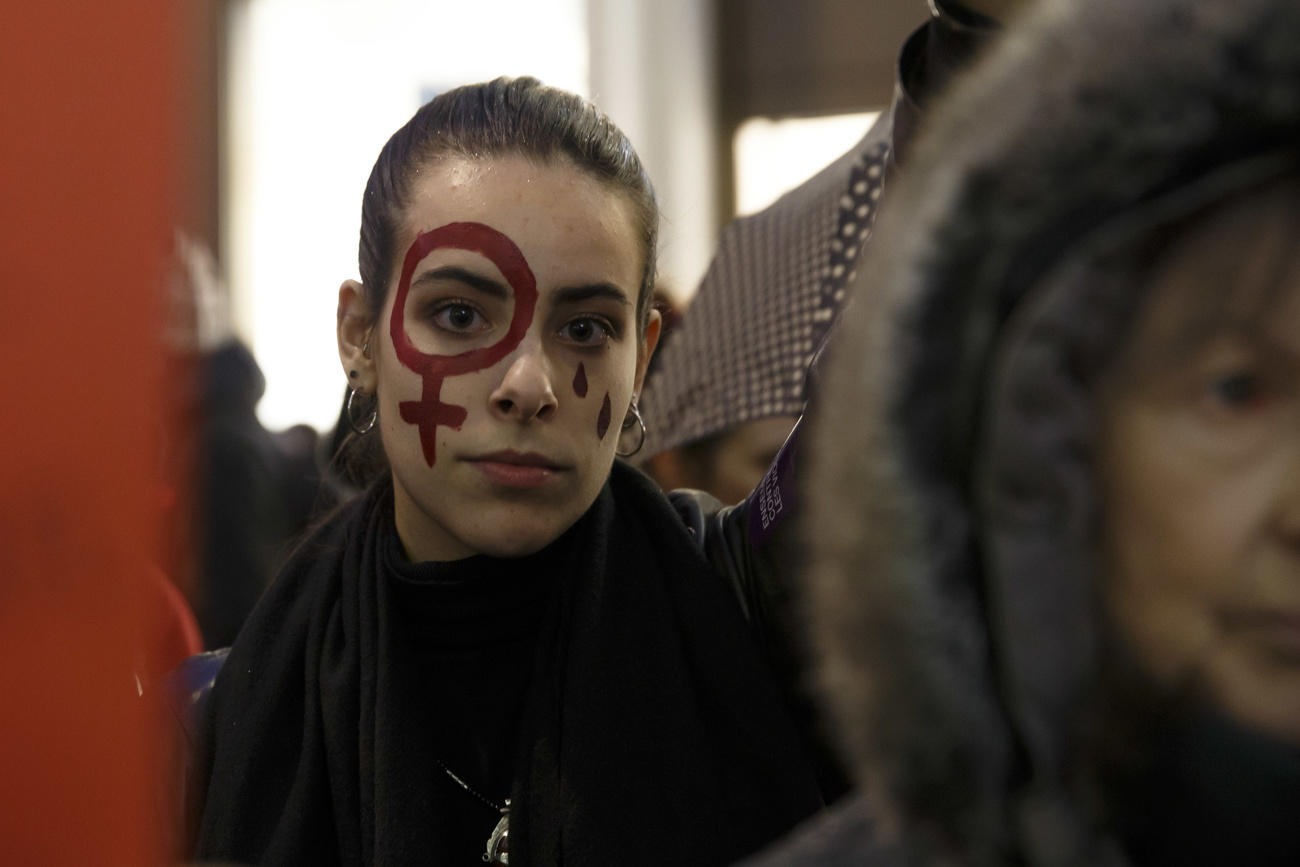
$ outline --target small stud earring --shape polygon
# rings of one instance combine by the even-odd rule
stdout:
[[[355,370],[350,370],[348,376],[349,374],[349,378],[354,379],[358,376],[358,372]]]

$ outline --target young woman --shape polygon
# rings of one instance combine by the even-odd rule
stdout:
[[[825,652],[825,680],[867,795],[762,864],[1293,865],[1300,862],[1300,207],[1300,7],[1288,0],[1047,1],[937,116],[877,230],[872,267],[829,360],[811,435],[815,617]]]
[[[818,808],[822,799],[802,739],[772,678],[761,641],[776,640],[761,612],[768,590],[751,564],[745,509],[722,514],[692,498],[665,499],[644,477],[614,459],[622,432],[631,450],[641,434],[635,399],[660,328],[651,304],[658,215],[649,182],[628,140],[588,103],[530,79],[498,80],[435,97],[389,140],[377,160],[363,198],[359,281],[345,280],[338,294],[338,343],[355,431],[381,447],[390,470],[304,542],[242,630],[201,710],[192,792],[198,858],[274,864],[467,864],[481,859],[525,865],[721,864],[757,847]]]

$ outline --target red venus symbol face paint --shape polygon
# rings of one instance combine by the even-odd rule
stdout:
[[[440,398],[442,382],[446,377],[466,374],[492,366],[518,347],[531,323],[538,296],[535,279],[521,251],[508,237],[483,223],[456,222],[420,234],[409,248],[405,257],[390,318],[390,331],[398,361],[424,379],[421,400],[400,402],[399,409],[402,420],[418,426],[424,458],[431,468],[436,461],[436,431],[439,424],[458,430],[467,417],[466,408],[443,403]],[[432,252],[441,248],[461,249],[481,254],[495,265],[513,290],[514,308],[507,332],[498,343],[450,356],[432,355],[421,352],[410,339],[405,327],[405,306],[415,267]]]

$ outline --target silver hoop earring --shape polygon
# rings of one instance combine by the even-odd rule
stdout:
[[[647,429],[638,407],[637,396],[633,395],[632,400],[621,426],[621,433],[629,430],[635,425],[639,427],[640,434],[636,446],[629,451],[624,452],[616,450],[616,455],[620,457],[630,457],[638,453],[643,446],[647,435]]]
[[[349,388],[345,409],[345,413],[349,425],[356,434],[363,436],[369,433],[373,428],[377,420],[378,406],[377,400],[371,410],[368,418],[359,421],[353,410],[354,399],[360,390],[353,388]]]

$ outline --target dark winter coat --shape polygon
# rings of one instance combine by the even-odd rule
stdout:
[[[1300,6],[1290,0],[1045,0],[937,110],[899,184],[886,198],[868,259],[859,270],[856,300],[830,350],[811,430],[807,533],[815,556],[809,577],[813,620],[822,638],[822,684],[864,792],[858,823],[838,819],[843,833],[818,829],[759,863],[1124,864],[1127,857],[1086,793],[1079,758],[1079,727],[1097,671],[1101,635],[1094,570],[1097,501],[1092,483],[1092,384],[1120,342],[1140,296],[1141,243],[1200,208],[1296,166],[1300,158]]]

